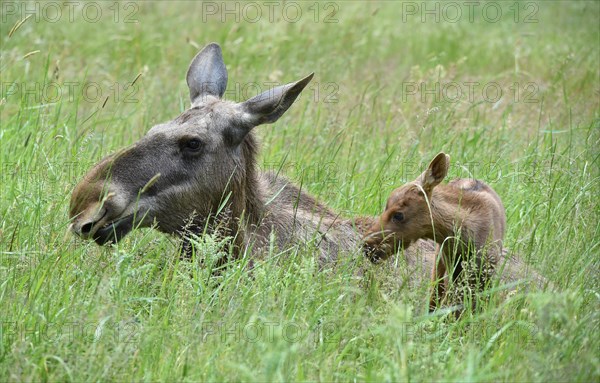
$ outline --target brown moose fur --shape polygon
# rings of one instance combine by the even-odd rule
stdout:
[[[438,299],[444,297],[449,282],[457,282],[462,273],[463,279],[467,281],[467,290],[473,292],[482,290],[489,281],[503,255],[502,244],[505,232],[506,220],[504,207],[497,193],[482,181],[471,179],[457,179],[445,185],[438,185],[446,177],[449,166],[449,156],[441,152],[432,161],[427,170],[414,181],[394,190],[389,197],[385,210],[374,224],[366,231],[365,240],[366,255],[373,261],[390,256],[400,248],[406,249],[420,239],[429,239],[437,242],[440,255],[437,263],[432,268],[432,281],[436,287],[430,298],[430,309],[434,309],[438,303]]]

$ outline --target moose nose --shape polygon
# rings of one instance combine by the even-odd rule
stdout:
[[[373,263],[378,263],[381,259],[385,258],[385,251],[379,247],[376,246],[371,244],[365,243],[363,245],[363,252],[366,257]]]
[[[75,222],[74,222],[71,227],[72,232],[78,236],[84,238],[88,238],[91,234],[95,224],[98,222],[96,221],[90,221],[92,220],[81,223]]]
[[[107,213],[107,209],[105,208],[92,214],[83,214],[79,217],[74,219],[71,228],[74,234],[85,239],[90,237],[94,233],[94,229],[102,219],[104,219]]]

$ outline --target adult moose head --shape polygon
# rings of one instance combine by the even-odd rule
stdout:
[[[256,157],[257,145],[252,130],[255,126],[275,122],[285,113],[312,78],[313,73],[298,81],[274,88],[241,103],[223,100],[228,78],[220,47],[213,43],[201,50],[191,63],[186,77],[192,106],[172,121],[152,127],[146,135],[135,144],[105,158],[90,170],[73,192],[70,206],[71,230],[83,239],[92,239],[100,245],[118,241],[136,227],[146,227],[154,225],[163,232],[181,234],[184,227],[202,230],[208,219],[214,219],[218,211],[225,212],[228,234],[236,236],[239,244],[247,244],[250,237],[254,237],[259,245],[268,240],[274,230],[279,244],[306,241],[318,234],[317,247],[328,253],[337,249],[340,244],[357,244],[361,237],[347,221],[341,222],[335,214],[286,180],[256,169]],[[337,237],[341,229],[345,238]]]

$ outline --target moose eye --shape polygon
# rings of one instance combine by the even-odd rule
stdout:
[[[185,144],[185,149],[186,149],[190,151],[199,151],[202,147],[202,143],[200,140],[196,139],[189,139]]]
[[[402,222],[404,219],[404,214],[400,212],[397,212],[393,214],[392,219],[396,222]]]

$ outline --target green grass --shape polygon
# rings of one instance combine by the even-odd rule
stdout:
[[[300,1],[303,12],[298,23],[286,22],[279,4],[270,23],[266,9],[258,23],[247,22],[256,16],[240,2],[240,20],[203,19],[202,6],[191,2],[171,3],[142,2],[137,9],[120,2],[119,22],[114,22],[113,2],[102,3],[103,15],[99,23],[86,22],[77,7],[71,23],[67,8],[58,22],[32,17],[7,36],[22,15],[9,12],[8,3],[22,11],[24,4],[3,2],[0,27],[0,134],[1,144],[0,255],[0,381],[293,381],[600,381],[600,228],[599,224],[600,66],[599,2],[521,2],[516,24],[513,3],[502,3],[504,17],[496,23],[482,19],[480,5],[472,23],[465,14],[456,24],[402,14],[402,7],[392,2],[345,2],[316,4]],[[331,269],[319,270],[311,254],[276,255],[249,271],[244,258],[216,277],[197,260],[179,260],[176,240],[151,230],[136,231],[116,247],[100,248],[67,235],[69,194],[87,169],[103,156],[140,138],[153,124],[174,118],[189,104],[184,75],[196,50],[212,40],[221,43],[230,78],[228,98],[240,100],[251,82],[290,82],[314,71],[316,77],[290,111],[275,125],[256,128],[263,145],[260,162],[265,169],[283,165],[286,174],[345,216],[379,214],[391,189],[415,177],[434,155],[443,150],[452,156],[451,176],[473,176],[489,182],[504,199],[508,220],[507,245],[554,283],[554,290],[498,294],[483,310],[456,321],[425,314],[427,290],[396,287],[389,265],[371,266],[361,258],[345,260]],[[429,89],[450,83],[478,82],[473,98],[455,102],[421,94],[407,94],[406,84],[423,84]],[[505,95],[498,103],[483,100],[483,85],[501,86]],[[205,258],[215,254],[223,246],[209,237],[200,239]],[[85,83],[96,83],[103,96],[81,93]],[[54,82],[64,91],[56,98],[48,85]],[[141,73],[134,90],[123,88]],[[131,10],[137,23],[122,22]],[[323,21],[337,7],[332,24]],[[535,9],[535,23],[523,21]],[[70,96],[67,83],[78,83]]]

